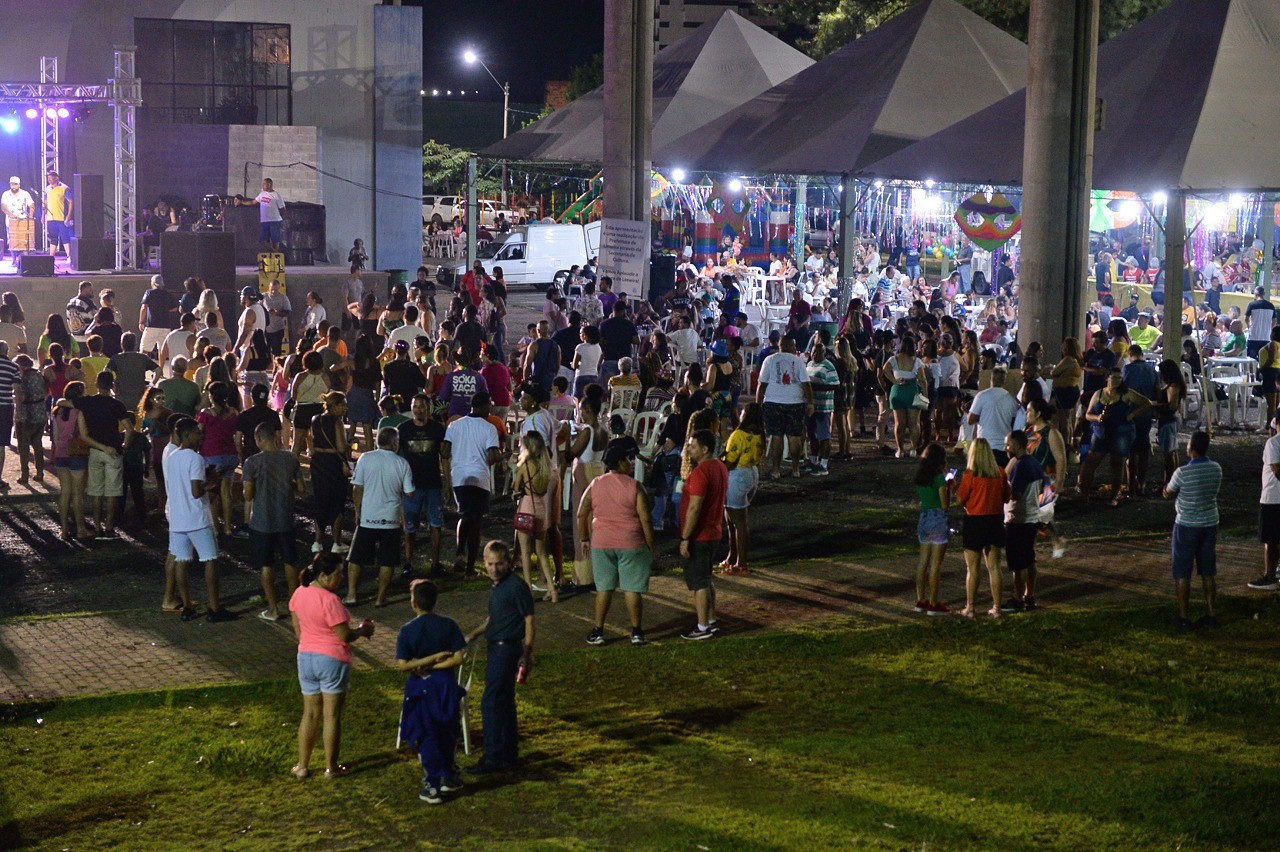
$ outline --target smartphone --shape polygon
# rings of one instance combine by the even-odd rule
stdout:
[[[949,482],[954,479],[958,471],[959,470],[955,468],[951,468],[945,476],[945,480]]]

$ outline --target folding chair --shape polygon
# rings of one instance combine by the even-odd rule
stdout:
[[[636,416],[635,409],[628,407],[611,408],[608,415],[609,419],[616,415],[623,419],[624,427],[624,434],[630,431],[631,424]]]
[[[659,427],[665,415],[656,411],[647,411],[636,414],[631,423],[631,434],[635,439],[640,451],[640,455],[651,457],[656,447],[657,439],[660,432]],[[637,458],[635,464],[635,478],[639,481],[644,482],[645,469],[644,462]]]
[[[463,741],[463,750],[465,755],[471,755],[471,742],[469,720],[469,696],[474,674],[475,662],[472,644],[468,644],[463,653],[463,660],[457,671],[457,681],[464,691],[459,707],[459,718]],[[397,723],[395,749],[399,751],[402,745],[401,732],[403,717],[403,700]]]
[[[637,409],[640,401],[641,387],[624,386],[615,388],[611,391],[609,401],[609,408],[611,412],[617,409]]]

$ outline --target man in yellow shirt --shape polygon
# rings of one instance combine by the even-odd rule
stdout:
[[[47,230],[47,245],[51,253],[56,253],[68,246],[72,233],[71,229],[74,200],[70,188],[62,183],[57,172],[50,170],[47,175],[47,185],[44,197],[44,208]]]
[[[94,395],[98,393],[97,378],[98,374],[106,369],[110,359],[103,354],[104,341],[101,336],[94,334],[89,336],[86,342],[90,355],[80,358],[81,368],[85,375],[84,381],[87,388],[92,388],[86,391],[86,395]]]
[[[1128,330],[1131,343],[1141,347],[1144,352],[1148,352],[1156,346],[1161,334],[1159,330],[1150,324],[1150,314],[1144,311],[1138,314],[1136,326]]]

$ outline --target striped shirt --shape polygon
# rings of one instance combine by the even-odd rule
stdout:
[[[0,356],[0,406],[12,407],[15,401],[14,386],[20,379],[20,371],[16,364],[10,358]]]
[[[1175,471],[1167,487],[1168,492],[1176,494],[1176,524],[1187,527],[1212,527],[1219,523],[1217,497],[1222,481],[1222,468],[1214,461],[1201,457],[1192,459]]]

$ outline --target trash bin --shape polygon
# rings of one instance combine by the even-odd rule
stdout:
[[[409,271],[405,269],[388,269],[384,271],[388,274],[387,285],[387,298],[390,299],[392,289],[396,284],[404,285],[407,289],[410,279]]]

